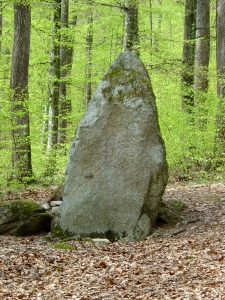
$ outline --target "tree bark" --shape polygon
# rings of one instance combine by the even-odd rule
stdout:
[[[2,4],[0,1],[0,54],[1,56],[2,48],[2,42],[1,41],[2,37],[2,33],[3,19],[3,14],[2,9],[3,11]]]
[[[61,34],[60,57],[60,71],[59,94],[59,99],[60,103],[59,108],[59,122],[58,139],[58,143],[61,147],[65,144],[66,140],[66,131],[68,124],[68,116],[71,110],[71,104],[68,98],[67,88],[68,86],[68,78],[67,78],[69,71],[71,68],[72,57],[71,45],[69,45],[68,31],[69,25],[69,0],[62,0],[61,5],[61,30],[62,30]]]
[[[48,120],[48,129],[47,152],[47,160],[45,174],[47,176],[51,176],[54,174],[56,166],[56,155],[58,140],[59,118],[59,93],[60,71],[60,29],[61,7],[61,0],[54,0],[54,6],[52,18],[53,25],[52,28],[52,42],[50,52],[50,58],[49,77],[50,77],[49,84],[49,104],[48,113],[49,111]]]
[[[54,6],[53,17],[52,41],[50,53],[50,66],[49,70],[50,78],[50,85],[49,108],[49,113],[48,132],[48,136],[47,151],[49,154],[54,147],[54,151],[57,147],[58,133],[58,129],[59,107],[59,91],[60,69],[60,45],[59,41],[60,37],[60,27],[61,5],[61,0],[55,0]]]
[[[153,35],[154,39],[153,40],[153,47],[155,51],[155,52],[159,52],[159,45],[157,33],[159,33],[161,29],[162,17],[162,13],[159,11],[157,15],[156,27],[156,31],[158,31]],[[161,8],[162,4],[162,0],[157,0],[157,4],[159,10]]]
[[[149,9],[150,7],[149,12],[149,17],[150,33],[150,47],[152,50],[153,42],[153,23],[152,8],[152,0],[149,0]]]
[[[217,73],[217,93],[219,100],[219,104],[217,116],[217,135],[216,146],[220,153],[225,153],[225,0],[217,0],[217,8],[216,25],[217,47],[216,53]]]
[[[29,5],[18,4],[14,4],[14,38],[12,58],[11,73],[10,88],[12,93],[11,104],[11,114],[12,128],[11,132],[12,138],[12,154],[13,176],[14,177],[21,181],[32,176],[31,150],[30,135],[30,127],[28,101],[28,73],[29,65],[30,43],[30,26],[31,22],[30,9]]]
[[[139,44],[138,25],[138,0],[127,0],[124,7],[125,11],[125,28],[123,44],[123,50],[130,50],[134,51],[138,56],[139,54]]]
[[[196,123],[199,127],[199,129],[203,131],[206,129],[208,109],[207,109],[205,104],[206,100],[206,94],[208,90],[208,70],[210,54],[210,0],[197,0],[196,30],[196,39],[195,62],[194,90],[194,96],[195,100],[194,100],[196,107],[196,112],[195,119]]]
[[[204,97],[201,97],[201,92],[207,92],[208,86],[208,71],[210,52],[210,0],[197,0],[197,6],[196,29],[196,40],[195,63],[195,68],[194,87],[196,94],[195,103],[204,102]]]
[[[183,70],[181,76],[182,94],[181,98],[182,104],[182,110],[188,113],[192,113],[192,108],[194,105],[194,95],[193,91],[194,77],[194,68],[195,46],[196,20],[196,4],[197,4],[196,0],[186,0],[185,7],[184,31],[183,58],[182,56],[183,65]]]
[[[92,54],[93,34],[93,10],[92,6],[91,6],[88,17],[87,22],[88,20],[88,26],[86,38],[86,58],[85,77],[85,103],[87,106],[89,102],[90,102],[92,94],[92,85],[91,81],[92,77]]]

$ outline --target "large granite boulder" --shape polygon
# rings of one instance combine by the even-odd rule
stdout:
[[[26,200],[12,200],[8,201],[0,202],[0,234],[20,236],[30,235],[36,233],[43,231],[50,231],[51,227],[52,216],[42,207],[36,203]]]
[[[111,240],[122,238],[129,240],[141,239],[149,234],[156,220],[160,207],[161,201],[167,182],[167,167],[164,144],[159,127],[155,98],[147,71],[140,59],[132,51],[124,51],[115,61],[103,77],[76,131],[75,137],[72,143],[66,170],[66,180],[63,200],[57,215],[52,224],[52,231],[56,234],[63,236],[74,236],[105,237]]]

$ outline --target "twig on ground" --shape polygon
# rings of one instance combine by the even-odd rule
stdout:
[[[184,228],[171,234],[172,235],[174,236],[179,234],[187,230],[185,229],[187,228]]]

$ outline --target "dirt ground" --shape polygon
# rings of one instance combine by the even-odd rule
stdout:
[[[66,242],[73,250],[56,248],[59,242],[50,232],[26,237],[18,237],[0,236],[0,298],[5,300],[12,299],[77,299],[81,300],[102,299],[116,299],[120,300],[143,299],[225,299],[225,184],[210,184],[204,185],[176,183],[168,186],[164,196],[164,206],[169,215],[168,223],[163,219],[157,223],[151,235],[145,240],[138,242],[131,242],[97,243],[71,240]],[[13,192],[3,193],[0,200],[27,198],[40,204],[46,203],[50,199],[55,187],[50,188],[35,188]]]

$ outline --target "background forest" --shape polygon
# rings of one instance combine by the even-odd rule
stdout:
[[[28,174],[19,174],[14,171],[18,166],[13,158],[15,131],[25,125],[12,122],[15,117],[12,103],[15,103],[15,90],[12,85],[13,63],[13,49],[15,50],[16,27],[14,26],[16,10],[16,4],[11,1],[1,1],[0,32],[0,186],[33,180],[45,184],[63,182],[70,143],[79,121],[83,115],[90,99],[102,76],[123,49],[125,26],[125,13],[130,1],[125,2],[104,0],[94,1],[78,1],[29,1],[31,16],[31,28],[28,88],[25,99],[19,100],[29,114],[30,132],[28,136],[31,147],[32,172]],[[189,85],[185,80],[186,64],[184,51],[185,43],[195,50],[198,45],[196,38],[198,17],[191,23],[192,33],[191,38],[185,37],[185,15],[187,16],[187,1],[179,0],[164,1],[160,0],[140,0],[136,7],[138,11],[138,51],[149,73],[156,99],[161,130],[166,146],[170,177],[179,180],[194,180],[198,181],[219,180],[224,178],[224,162],[223,135],[219,135],[218,120],[223,119],[220,96],[218,92],[218,64],[216,64],[216,1],[196,1],[211,4],[207,30],[210,37],[206,37],[209,47],[209,66],[197,66],[207,80],[206,88],[196,87],[196,56],[191,53],[195,65],[188,73],[195,81]],[[22,1],[23,6],[28,6],[28,1]],[[23,113],[21,108],[17,118]],[[54,109],[58,110],[54,119]],[[56,119],[57,126],[53,127]],[[192,8],[195,13],[197,8]]]

